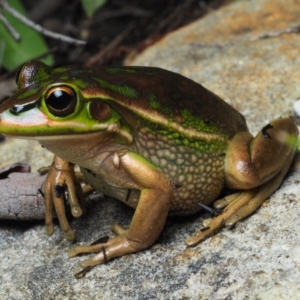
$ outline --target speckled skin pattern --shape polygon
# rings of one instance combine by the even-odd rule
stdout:
[[[221,151],[209,152],[202,152],[196,149],[183,145],[176,145],[165,137],[154,133],[150,133],[145,129],[140,132],[136,139],[136,145],[140,154],[151,162],[161,170],[173,185],[174,192],[170,208],[170,214],[175,215],[186,215],[194,213],[200,210],[199,203],[208,204],[215,200],[224,186],[224,156]]]
[[[208,205],[216,199],[224,186],[224,162],[225,156],[224,151],[217,150],[213,151],[203,152],[185,145],[177,145],[171,140],[166,137],[144,128],[136,132],[134,143],[132,150],[146,159],[160,169],[172,184],[173,188],[173,195],[169,212],[170,215],[189,215],[201,210],[199,203]],[[117,178],[115,183],[108,183],[106,179],[99,175],[85,169],[82,169],[83,174],[92,185],[105,194],[117,198],[135,209],[140,197],[140,191],[135,189],[121,188]]]

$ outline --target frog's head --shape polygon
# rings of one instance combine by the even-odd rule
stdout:
[[[29,61],[21,67],[17,75],[17,82],[18,88],[16,93],[11,97],[5,100],[0,103],[0,132],[4,134],[13,136],[40,140],[47,139],[71,137],[74,134],[84,134],[102,131],[117,133],[118,137],[126,142],[130,143],[132,139],[128,126],[122,123],[122,117],[114,110],[112,110],[106,101],[107,95],[103,94],[91,79],[94,70],[89,69],[59,68],[54,69],[39,61]]]
[[[145,128],[149,131],[156,131],[179,144],[188,144],[198,148],[196,141],[202,140],[205,145],[209,141],[224,143],[228,136],[233,136],[237,130],[247,130],[243,116],[214,94],[195,82],[178,74],[158,68],[147,67],[105,67],[93,69],[70,67],[52,68],[38,61],[30,61],[21,68],[17,77],[18,90],[13,96],[0,103],[0,133],[42,141],[69,138],[80,135],[86,137],[93,133],[99,134],[107,140],[129,144],[133,142],[137,132]]]

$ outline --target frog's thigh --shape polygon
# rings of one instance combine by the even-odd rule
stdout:
[[[237,134],[233,141],[232,147],[238,146],[240,139],[244,149],[238,149],[237,158],[234,160],[233,147],[226,158],[225,167],[227,186],[236,189],[245,189],[258,187],[254,196],[241,207],[236,214],[227,219],[226,225],[231,225],[255,211],[261,204],[268,197],[279,187],[291,164],[296,150],[296,145],[298,134],[298,127],[289,119],[280,118],[273,121],[262,129],[253,140],[251,139],[250,143],[243,144],[244,134]],[[229,203],[228,208],[235,206],[237,202],[243,202],[238,198],[230,204]],[[240,198],[244,198],[245,191]]]
[[[107,261],[113,258],[136,252],[152,245],[158,237],[164,226],[170,205],[173,190],[172,187],[161,171],[142,157],[135,153],[130,152],[120,157],[120,163],[125,170],[129,175],[133,184],[141,189],[141,195],[132,220],[129,229],[125,231],[119,230],[120,235],[110,239],[106,243],[90,246],[82,246],[76,247],[69,252],[69,256],[74,256],[80,253],[93,252],[101,251],[96,256],[83,262],[75,271],[75,276],[79,277],[83,276],[85,272],[93,266]]]
[[[290,142],[293,137],[295,142],[298,135],[298,127],[289,119],[280,118],[273,121],[262,129],[254,139],[249,132],[238,132],[233,138],[228,148],[225,161],[225,169],[226,187],[234,189],[250,189],[261,185],[269,180],[277,174],[289,161],[290,155],[295,153],[295,146]]]
[[[238,149],[238,158],[234,158],[233,152],[229,153],[229,164],[226,160],[227,166],[236,167],[235,172],[231,170],[228,184],[231,188],[248,189],[247,191],[233,195],[231,202],[229,203],[222,199],[217,202],[222,208],[222,203],[228,204],[222,214],[213,219],[209,224],[194,235],[186,240],[186,244],[190,246],[195,245],[204,239],[212,235],[224,225],[231,225],[255,211],[261,204],[268,197],[279,187],[291,164],[296,150],[296,145],[288,144],[286,138],[294,137],[294,144],[298,135],[298,130],[295,124],[288,119],[279,119],[274,121],[253,139],[248,133],[237,134],[235,144]],[[267,136],[262,136],[262,133]]]
[[[133,181],[137,183],[141,190],[141,194],[138,205],[135,212],[128,231],[127,233],[127,237],[132,240],[139,241],[140,244],[143,244],[142,248],[152,245],[158,237],[164,226],[169,209],[173,192],[173,189],[170,183],[163,173],[138,154],[131,152],[124,155],[121,159],[121,163],[123,167],[130,175]]]

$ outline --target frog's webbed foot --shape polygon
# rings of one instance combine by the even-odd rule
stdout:
[[[112,225],[112,230],[118,235],[113,238],[106,237],[108,236],[103,237],[89,245],[76,246],[69,251],[69,257],[74,257],[81,254],[92,253],[98,253],[94,256],[84,261],[78,266],[76,267],[74,272],[74,276],[78,279],[82,277],[94,266],[100,264],[105,263],[114,258],[139,251],[144,247],[143,243],[128,238],[127,234],[127,230],[123,229],[117,222]]]
[[[252,214],[280,185],[289,168],[290,165],[293,158],[293,152],[288,159],[286,164],[276,176],[261,186],[250,190],[233,194],[219,200],[214,203],[214,207],[218,209],[224,208],[222,213],[215,217],[215,218],[204,220],[202,228],[192,236],[186,239],[185,242],[188,246],[194,246],[203,240],[213,235],[224,226],[232,226],[240,220]]]
[[[203,240],[213,235],[218,231],[224,226],[231,226],[235,224],[239,220],[243,218],[252,212],[249,211],[251,201],[252,203],[253,212],[257,207],[253,208],[254,203],[259,206],[261,203],[256,201],[260,199],[255,198],[255,190],[252,190],[241,193],[237,193],[224,198],[219,200],[214,204],[215,208],[220,208],[226,206],[221,214],[214,218],[210,218],[203,221],[203,227],[197,232],[192,236],[186,239],[185,242],[188,246],[194,246]],[[245,211],[249,212],[245,215]],[[264,199],[261,200],[264,201]]]

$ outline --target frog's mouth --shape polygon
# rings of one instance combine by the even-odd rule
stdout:
[[[3,112],[0,116],[0,133],[17,138],[37,140],[39,141],[46,140],[53,140],[74,139],[74,137],[87,138],[92,134],[97,134],[103,138],[114,135],[116,139],[120,139],[130,144],[133,142],[133,137],[131,133],[123,128],[117,123],[108,123],[86,122],[82,119],[72,120],[73,119],[55,120],[51,119],[37,108],[34,108],[23,114],[17,115],[12,114],[8,111]]]

